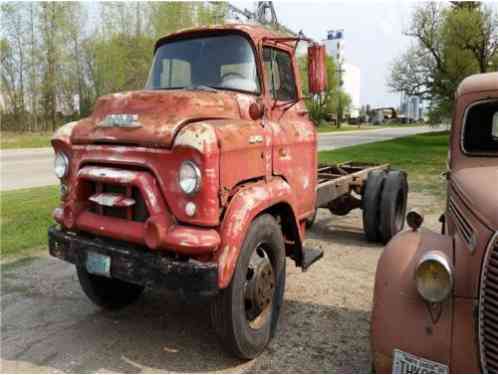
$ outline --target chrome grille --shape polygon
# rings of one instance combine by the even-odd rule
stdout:
[[[132,199],[134,202],[133,206],[127,207],[105,207],[92,202],[90,204],[90,211],[96,214],[135,221],[144,222],[148,219],[149,215],[143,198],[139,190],[135,187],[115,185],[90,181],[92,194],[101,192],[108,193],[114,193],[121,194]]]
[[[482,270],[480,290],[479,313],[479,338],[482,368],[485,372],[492,373],[498,373],[498,231],[492,238],[487,248]]]

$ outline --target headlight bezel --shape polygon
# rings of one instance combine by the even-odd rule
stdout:
[[[443,302],[449,298],[453,290],[454,284],[454,277],[453,270],[446,255],[440,251],[434,250],[435,251],[430,251],[423,255],[415,268],[414,277],[415,286],[419,294],[426,302],[434,304]],[[420,282],[421,278],[420,272],[422,272],[422,267],[429,263],[435,263],[440,269],[446,273],[447,280],[447,284],[444,289],[437,293],[433,291],[424,290]]]
[[[54,174],[55,174],[57,178],[62,179],[68,176],[70,167],[69,164],[69,159],[67,155],[63,152],[61,151],[56,153],[54,160]],[[62,160],[64,168],[65,169],[61,172],[63,173],[58,172],[58,168],[59,168],[58,162]]]
[[[178,171],[178,184],[181,192],[188,196],[192,196],[199,192],[202,184],[202,174],[198,165],[194,161],[190,160],[186,160],[182,162]],[[186,168],[190,168],[193,173],[195,177],[195,184],[193,190],[187,190],[182,182],[182,172]]]

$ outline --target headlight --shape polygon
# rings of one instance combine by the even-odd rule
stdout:
[[[67,176],[69,169],[69,162],[68,158],[64,153],[60,152],[58,152],[55,157],[54,166],[55,175],[60,179],[61,179],[66,176]]]
[[[186,161],[182,163],[179,172],[179,184],[181,189],[185,194],[190,195],[195,193],[200,190],[201,182],[201,173],[198,167],[194,162],[190,161]]]
[[[423,256],[418,265],[415,271],[415,281],[418,292],[425,300],[431,303],[438,303],[444,301],[451,293],[453,286],[453,274],[447,258],[443,253],[436,251],[431,251]]]

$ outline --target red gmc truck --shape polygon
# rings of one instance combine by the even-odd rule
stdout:
[[[344,215],[354,208],[362,208],[366,235],[369,240],[386,242],[403,227],[407,192],[406,175],[387,166],[350,162],[337,165],[317,165],[317,135],[304,104],[295,52],[300,38],[283,36],[259,26],[227,25],[192,29],[166,36],[156,43],[149,77],[144,90],[113,94],[99,98],[90,117],[64,125],[51,139],[55,154],[55,173],[60,180],[61,202],[52,214],[57,224],[49,229],[49,247],[51,255],[75,264],[82,289],[95,304],[104,308],[120,308],[132,303],[146,286],[171,289],[188,298],[209,297],[212,323],[224,346],[239,358],[253,358],[263,350],[275,332],[285,287],[287,257],[304,270],[321,257],[321,252],[303,247],[306,228],[312,224],[318,208],[328,208],[333,214]],[[319,95],[326,87],[324,47],[312,42],[308,52],[309,86],[312,95]]]

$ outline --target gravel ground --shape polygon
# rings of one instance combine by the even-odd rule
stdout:
[[[244,362],[231,358],[224,353],[210,327],[208,306],[182,303],[169,294],[148,289],[137,303],[119,312],[104,312],[93,306],[81,292],[73,266],[49,257],[43,253],[33,258],[22,259],[2,265],[1,306],[2,313],[0,367],[3,372],[277,372],[307,373],[322,372],[364,373],[370,371],[369,323],[375,268],[383,247],[365,242],[361,226],[361,212],[357,210],[344,217],[333,217],[325,210],[320,210],[317,222],[309,233],[306,246],[324,249],[324,258],[303,273],[289,261],[285,302],[277,334],[265,352],[255,360]],[[426,216],[426,226],[438,230],[437,218],[444,202],[438,202],[430,195],[410,194],[410,206],[416,206],[433,213]]]

